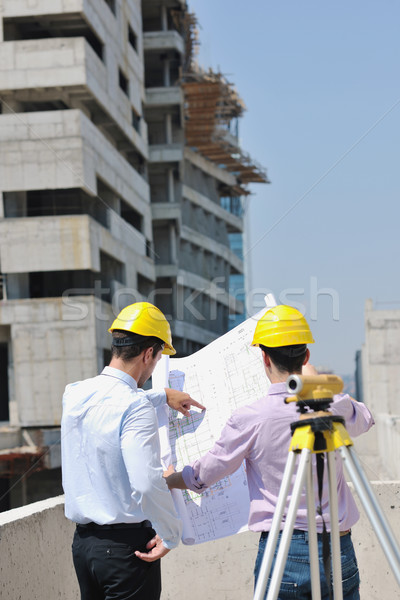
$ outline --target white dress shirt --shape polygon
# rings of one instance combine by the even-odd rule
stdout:
[[[68,519],[80,524],[94,522],[98,524],[133,523],[149,519],[166,547],[170,549],[178,545],[181,534],[181,523],[176,514],[172,498],[164,479],[161,465],[157,418],[155,408],[166,401],[165,391],[157,392],[138,389],[136,382],[131,376],[115,368],[105,367],[101,374],[96,377],[67,385],[63,398],[63,413],[61,426],[62,468],[62,478],[65,495],[65,514]]]

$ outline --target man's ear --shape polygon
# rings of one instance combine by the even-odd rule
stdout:
[[[264,350],[261,350],[262,354],[263,362],[265,366],[265,367],[270,368],[271,366],[271,361],[269,355],[264,352]]]
[[[143,351],[143,362],[146,364],[152,360],[153,356],[153,347],[149,347],[144,350]]]
[[[304,360],[303,365],[306,365],[308,363],[310,356],[310,351],[307,347],[305,359]]]

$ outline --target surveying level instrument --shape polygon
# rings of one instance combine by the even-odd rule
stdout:
[[[299,463],[296,475],[266,600],[277,600],[290,545],[302,490],[306,487],[307,513],[312,600],[321,600],[318,542],[311,455],[326,453],[328,479],[332,575],[334,600],[343,600],[337,486],[334,451],[338,450],[351,480],[385,554],[396,579],[400,586],[400,550],[356,455],[352,448],[353,443],[346,430],[343,418],[326,412],[333,401],[333,395],[341,392],[343,385],[341,378],[333,375],[303,376],[299,375],[290,375],[286,382],[288,393],[293,395],[286,398],[285,402],[296,402],[300,416],[299,420],[291,424],[292,438],[275,511],[264,554],[254,595],[254,600],[264,600],[267,585],[289,492],[290,485],[298,456]]]

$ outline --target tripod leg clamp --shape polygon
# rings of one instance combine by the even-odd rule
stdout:
[[[328,445],[327,452],[335,450],[343,446],[352,446],[353,443],[348,433],[343,424],[339,423],[333,423],[333,430],[329,436],[329,442],[333,445],[331,447],[327,440],[327,447]]]
[[[325,439],[326,445],[325,449],[315,449],[315,433],[310,424],[299,426],[294,430],[289,450],[289,452],[300,452],[305,448],[309,449],[311,453],[327,452],[331,452],[343,446],[352,446],[353,443],[343,424],[339,422],[331,422],[329,428],[321,431]]]

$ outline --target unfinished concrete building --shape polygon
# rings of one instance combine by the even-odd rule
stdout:
[[[243,231],[242,207],[249,181],[267,182],[266,174],[239,149],[236,123],[245,108],[231,85],[220,75],[193,68],[192,53],[195,40],[195,20],[182,0],[2,0],[0,43],[0,373],[0,511],[47,495],[46,488],[59,480],[59,429],[62,393],[66,383],[95,375],[108,360],[110,341],[107,326],[122,306],[145,298],[157,304],[170,317],[175,346],[180,354],[193,352],[229,329],[229,315],[243,313],[243,304],[230,291],[230,278],[243,276],[243,262],[235,249]]]
[[[266,173],[241,151],[238,140],[238,120],[245,108],[232,85],[220,74],[205,72],[193,66],[192,55],[195,38],[195,18],[185,10],[185,2],[161,2],[157,0],[146,0],[142,5],[146,100],[144,114],[148,126],[149,156],[148,170],[151,195],[157,286],[156,303],[171,317],[174,342],[180,354],[191,354],[229,329],[229,316],[244,313],[243,259],[241,252],[243,198],[248,195],[247,182],[267,182]],[[233,290],[232,278],[240,279]]]
[[[368,445],[363,452],[379,458],[387,477],[394,480],[400,478],[400,468],[398,458],[400,450],[400,309],[380,309],[374,308],[372,300],[368,299],[365,304],[365,342],[356,357],[356,374],[358,398],[362,399],[370,409],[374,417],[376,425],[368,435]]]

